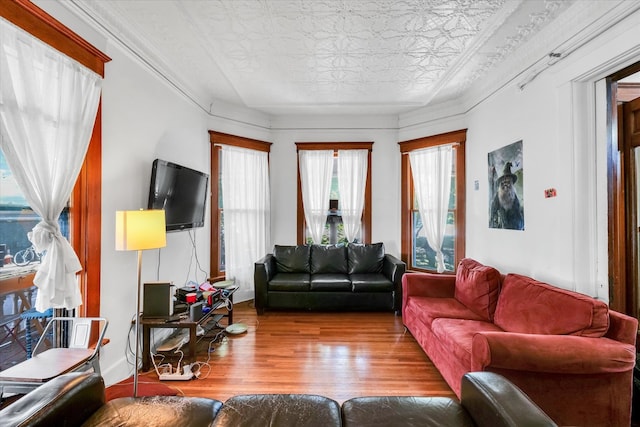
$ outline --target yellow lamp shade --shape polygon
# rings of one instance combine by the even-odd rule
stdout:
[[[166,235],[165,210],[139,210],[135,211],[116,211],[116,235],[115,242],[116,250],[122,251],[137,250],[143,250],[159,248],[166,246]]]

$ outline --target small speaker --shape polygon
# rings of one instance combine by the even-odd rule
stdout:
[[[198,322],[204,315],[205,313],[203,310],[204,306],[205,307],[203,302],[197,302],[193,304],[192,303],[189,307],[190,313],[190,320],[194,322]]]
[[[172,284],[167,282],[150,282],[148,283],[144,283],[143,306],[143,318],[169,319],[173,314],[173,303]]]

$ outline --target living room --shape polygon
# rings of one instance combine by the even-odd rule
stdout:
[[[640,12],[634,2],[580,2],[571,15],[586,28],[580,37],[585,43],[551,66],[537,58],[528,60],[524,51],[514,55],[505,74],[492,77],[503,82],[491,91],[479,82],[462,101],[418,108],[398,114],[338,114],[322,115],[294,114],[270,115],[256,109],[220,102],[196,100],[112,35],[85,20],[71,1],[69,5],[48,1],[33,2],[109,56],[102,89],[102,206],[100,280],[100,312],[109,319],[109,343],[101,352],[102,371],[107,383],[114,383],[131,374],[124,352],[134,307],[123,307],[123,301],[135,301],[135,255],[115,250],[115,211],[139,209],[146,206],[152,160],[161,158],[205,172],[210,170],[209,130],[272,142],[270,157],[272,244],[295,244],[297,215],[296,142],[372,141],[372,242],[383,242],[388,253],[401,256],[400,166],[401,158],[398,142],[467,128],[466,159],[466,255],[506,272],[516,272],[609,302],[607,263],[606,146],[606,116],[603,102],[605,77],[639,61]],[[524,190],[526,225],[523,231],[499,230],[488,228],[487,154],[516,141],[522,141],[527,174]],[[142,280],[160,280],[183,284],[186,277],[191,281],[192,243],[188,232],[168,233],[166,249],[144,253]],[[560,21],[528,46],[542,45],[554,48],[570,41]],[[208,268],[209,226],[195,230],[195,249],[204,268]],[[254,298],[251,289],[240,290],[236,296],[238,301]],[[545,189],[557,189],[557,197],[545,198]]]

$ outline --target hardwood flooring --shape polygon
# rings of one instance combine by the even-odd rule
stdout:
[[[258,317],[250,301],[234,306],[234,322],[248,324],[248,331],[240,335],[229,335],[223,342],[214,344],[212,352],[207,356],[211,332],[198,343],[198,362],[208,362],[210,369],[203,365],[201,377],[190,381],[164,382],[169,386],[180,389],[183,395],[214,398],[223,401],[234,395],[257,393],[306,393],[327,396],[341,403],[351,397],[381,395],[442,396],[456,397],[410,333],[405,331],[401,318],[391,313],[327,313],[305,312],[268,312]],[[156,378],[155,371],[142,375]]]

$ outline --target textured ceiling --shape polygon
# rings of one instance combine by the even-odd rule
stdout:
[[[95,21],[201,105],[206,106],[219,101],[241,105],[271,114],[366,113],[395,114],[459,98],[476,82],[500,77],[495,71],[520,47],[568,8],[573,1],[513,0],[111,0],[69,0],[70,5]]]

